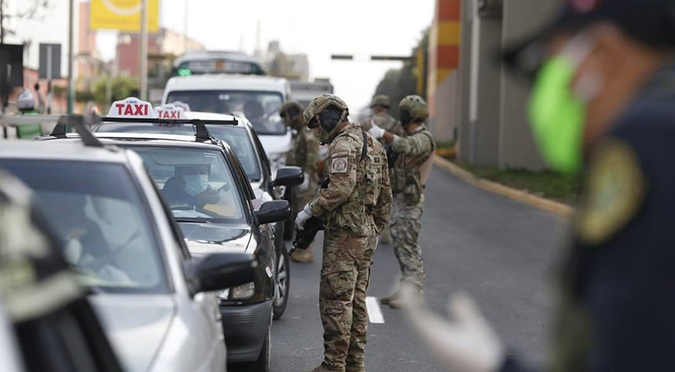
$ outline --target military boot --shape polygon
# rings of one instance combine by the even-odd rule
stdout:
[[[295,262],[302,263],[313,263],[314,261],[314,257],[312,248],[311,246],[306,249],[296,249],[290,257],[291,260]]]
[[[322,363],[320,366],[311,370],[302,371],[305,372],[346,372],[344,368],[342,369],[331,369]]]
[[[380,236],[380,243],[386,245],[390,245],[392,242],[392,240],[389,227],[386,227]]]
[[[347,364],[345,371],[346,372],[366,372],[365,366],[363,364],[353,365]]]
[[[397,297],[389,301],[388,304],[392,309],[399,309],[403,307],[403,303],[399,295]],[[418,304],[416,305],[422,306],[423,304],[423,292],[418,290],[415,295],[414,301]]]
[[[380,303],[384,305],[388,305],[394,300],[398,299],[399,295],[399,290],[396,290],[394,293],[387,297],[384,297],[380,299]]]

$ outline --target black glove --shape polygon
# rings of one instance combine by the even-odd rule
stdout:
[[[312,217],[306,221],[302,230],[296,229],[295,237],[293,241],[293,245],[292,249],[290,253],[292,254],[296,249],[307,249],[319,231],[324,229],[323,221],[316,217]]]

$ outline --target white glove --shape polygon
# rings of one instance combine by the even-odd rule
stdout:
[[[373,137],[377,139],[381,139],[384,135],[386,131],[378,126],[373,122],[372,123],[372,128],[367,131],[373,136]]]
[[[312,216],[311,210],[309,204],[306,204],[303,210],[299,212],[296,218],[295,223],[296,226],[298,230],[302,230],[304,229],[304,225],[308,219],[309,220]]]
[[[474,301],[467,294],[458,294],[451,297],[448,303],[448,310],[451,321],[446,320],[420,307],[419,301],[416,301],[415,290],[409,285],[404,285],[401,289],[402,302],[411,322],[437,359],[441,361],[447,369],[456,372],[495,372],[503,363],[506,356],[504,347],[489,324],[482,316]]]

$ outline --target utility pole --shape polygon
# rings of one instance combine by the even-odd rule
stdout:
[[[184,32],[183,36],[184,40],[184,53],[187,53],[189,48],[188,29],[188,15],[189,9],[188,0],[184,0]]]
[[[68,77],[67,100],[67,114],[73,114],[74,98],[74,56],[74,0],[69,0],[69,23],[68,46]]]
[[[4,44],[5,29],[4,26],[4,0],[0,0],[0,44]]]
[[[148,8],[147,10],[148,0],[141,0],[141,22],[140,45],[140,99],[147,102],[148,94],[148,86],[147,82],[148,68],[148,32],[147,28],[148,24]]]

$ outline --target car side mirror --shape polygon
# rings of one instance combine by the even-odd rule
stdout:
[[[276,200],[272,201],[269,201],[262,204],[259,210],[255,211],[255,216],[259,224],[262,225],[272,223],[285,221],[291,218],[291,210],[288,201],[284,200]]]
[[[253,255],[243,253],[214,253],[204,257],[195,259],[187,263],[186,272],[191,293],[193,296],[199,293],[221,290],[252,282],[254,280],[255,268],[258,264]]]
[[[277,170],[276,177],[273,182],[273,186],[296,186],[301,185],[304,181],[304,172],[301,168],[297,167],[292,167],[282,167]]]

